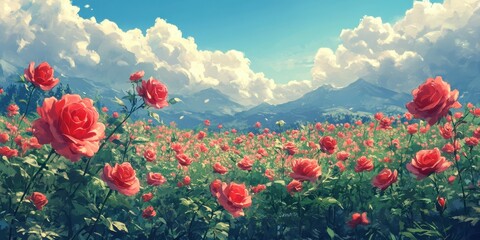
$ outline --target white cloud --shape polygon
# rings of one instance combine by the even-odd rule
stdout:
[[[247,105],[257,104],[266,101],[273,103],[284,102],[309,90],[306,86],[310,86],[308,82],[293,82],[286,85],[279,85],[262,73],[254,72],[250,67],[250,60],[241,52],[233,50],[224,52],[199,50],[193,38],[183,36],[181,31],[174,25],[167,23],[164,19],[157,18],[153,26],[144,33],[138,29],[123,31],[115,23],[108,20],[97,22],[95,18],[85,19],[78,15],[80,8],[72,5],[69,0],[28,1],[24,0],[3,0],[0,4],[0,58],[5,59],[19,66],[25,66],[31,61],[47,61],[54,66],[56,70],[70,76],[81,77],[103,82],[117,88],[127,88],[129,73],[142,69],[148,74],[165,81],[172,93],[187,94],[211,87],[218,89],[239,103]]]
[[[344,86],[360,78],[375,82],[392,89],[397,89],[408,92],[429,77],[442,75],[455,86],[466,88],[480,81],[480,0],[445,0],[443,4],[426,1],[417,1],[411,9],[406,12],[404,17],[392,24],[384,23],[381,18],[368,16],[364,17],[356,28],[343,30],[340,35],[341,43],[335,50],[320,48],[315,57],[315,62],[312,71],[313,85],[330,84],[337,86]]]

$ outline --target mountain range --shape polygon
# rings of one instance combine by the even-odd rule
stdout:
[[[280,120],[285,121],[287,125],[298,125],[307,122],[321,121],[342,122],[360,118],[370,118],[372,114],[380,111],[390,114],[400,114],[405,112],[405,104],[412,99],[410,94],[396,92],[374,84],[362,79],[358,80],[343,88],[336,88],[329,85],[322,86],[293,101],[277,105],[272,105],[265,103],[249,108],[233,101],[229,97],[217,90],[212,88],[205,89],[187,96],[179,96],[171,93],[168,98],[179,97],[182,101],[156,112],[160,115],[161,121],[167,124],[172,121],[176,122],[178,127],[185,128],[195,128],[201,126],[204,120],[209,119],[214,126],[221,124],[227,128],[250,129],[258,120],[265,127],[276,128],[275,123]],[[61,75],[61,82],[69,85],[73,92],[99,100],[103,106],[107,106],[111,111],[120,110],[113,100],[116,96],[120,98],[126,94],[113,89],[107,85],[82,78]],[[0,60],[0,84],[4,86],[23,73],[23,69],[14,66],[3,60]],[[136,118],[148,118],[147,110],[136,114]],[[463,97],[468,99],[468,95]]]

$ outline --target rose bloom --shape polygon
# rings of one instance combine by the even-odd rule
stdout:
[[[355,172],[370,171],[374,169],[373,161],[364,156],[361,156],[361,157],[357,159],[357,162],[355,168]]]
[[[1,133],[0,136],[0,143],[4,144],[5,143],[8,141],[9,141],[10,138],[8,134],[6,133]]]
[[[137,82],[137,81],[142,79],[145,74],[146,73],[142,70],[131,74],[129,78],[130,81],[133,82]]]
[[[319,144],[322,152],[329,154],[333,154],[335,151],[337,147],[337,142],[333,137],[329,136],[324,136],[319,140]]]
[[[155,161],[157,156],[156,155],[156,151],[152,149],[147,149],[146,151],[145,149],[143,156],[146,160],[146,161],[151,162]]]
[[[341,152],[337,152],[336,157],[336,159],[340,161],[344,161],[347,160],[350,155],[348,152],[344,151],[339,151]]]
[[[439,126],[439,129],[440,133],[444,139],[448,139],[452,138],[454,134],[453,130],[453,126],[451,125],[452,124],[448,122],[443,125],[444,126]]]
[[[407,164],[407,170],[416,175],[418,181],[419,180],[423,179],[434,173],[439,173],[444,171],[448,169],[453,163],[446,161],[445,157],[442,157],[439,148],[435,148],[432,150],[421,150],[417,152],[415,158],[411,162]]]
[[[261,128],[261,123],[260,122],[256,122],[254,126],[256,128]]]
[[[211,124],[210,120],[206,119],[205,121],[204,119],[204,125],[207,127],[209,127]]]
[[[274,171],[270,169],[266,169],[265,173],[263,174],[271,181],[273,181],[275,176]]]
[[[152,107],[158,109],[168,106],[167,95],[168,97],[168,91],[167,86],[152,77],[146,81],[142,81],[141,86],[137,87],[137,91],[139,96],[143,97],[144,101],[147,105]]]
[[[42,210],[44,206],[48,203],[48,201],[47,197],[43,194],[39,192],[33,192],[32,195],[27,197],[26,199],[31,201],[35,206],[37,209],[38,210]]]
[[[247,208],[251,206],[252,202],[251,198],[245,184],[239,184],[232,182],[230,184],[222,183],[222,185],[218,192],[217,197],[219,204],[223,206],[233,217],[237,217],[244,216],[243,208]]]
[[[175,156],[179,164],[183,166],[188,166],[192,163],[192,159],[190,158],[186,155],[182,153],[180,154],[178,154]]]
[[[435,79],[429,78],[416,89],[412,91],[413,101],[406,104],[408,111],[413,114],[415,118],[424,119],[431,125],[433,125],[438,122],[441,118],[447,115],[450,108],[460,108],[461,104],[457,101],[459,93],[458,90],[451,91],[449,84],[443,81],[442,77],[438,76]]]
[[[251,171],[254,163],[254,160],[250,159],[249,157],[245,156],[241,161],[237,163],[237,165],[240,169],[248,171]]]
[[[418,132],[418,125],[416,122],[415,124],[411,124],[407,126],[407,132],[412,135]]]
[[[289,155],[293,155],[297,153],[298,152],[298,148],[296,147],[294,143],[290,142],[286,143],[283,147],[283,148]]]
[[[19,105],[14,104],[10,104],[7,108],[7,116],[11,117],[19,114],[19,110],[20,110],[18,106]]]
[[[476,109],[471,109],[470,112],[471,113],[476,117],[480,117],[480,108],[474,108]]]
[[[335,165],[338,167],[340,172],[344,172],[346,168],[343,163],[342,161],[337,161]]]
[[[106,107],[102,107],[102,112],[106,113],[107,112],[110,110]]]
[[[95,108],[91,99],[85,98],[83,99],[78,95],[65,94],[59,101],[54,97],[46,98],[42,106],[37,108],[40,118],[33,122],[33,134],[38,140],[39,144],[51,144],[52,148],[59,154],[73,162],[78,161],[82,156],[91,157],[99,150],[99,142],[105,137],[105,125],[97,121],[99,116]]]
[[[153,208],[152,206],[148,206],[147,208],[143,210],[142,215],[143,218],[148,219],[149,219],[156,216],[156,212]]]
[[[228,169],[220,164],[221,163],[217,162],[213,165],[213,168],[214,172],[221,174],[226,174],[228,171]]]
[[[252,187],[252,191],[256,194],[260,193],[262,191],[266,190],[266,185],[262,184],[258,184],[257,186]]]
[[[291,194],[292,195],[296,192],[301,192],[302,190],[302,182],[299,181],[294,179],[285,187],[287,188],[287,192]]]
[[[115,119],[119,117],[119,113],[117,112],[113,112],[112,115],[113,119],[114,117]]]
[[[398,173],[397,170],[394,170],[393,173],[390,169],[386,168],[385,168],[377,175],[372,179],[372,185],[382,190],[384,190],[397,181],[397,177]]]
[[[159,186],[163,184],[167,181],[167,179],[159,173],[155,173],[149,172],[147,175],[147,184],[153,186]]]
[[[216,197],[217,198],[219,197],[216,195],[218,195],[220,190],[222,186],[222,184],[221,180],[217,179],[215,179],[210,185],[210,189],[212,196]]]
[[[31,82],[34,86],[39,88],[44,91],[49,91],[59,83],[59,79],[58,78],[54,78],[54,71],[52,67],[46,62],[43,62],[39,64],[36,68],[34,68],[35,64],[34,62],[31,62],[28,67],[28,68],[24,70],[24,76],[27,81]]]
[[[6,156],[8,158],[14,157],[18,156],[18,150],[16,149],[11,149],[11,148],[7,146],[4,146],[0,147],[0,156]]]
[[[132,167],[130,163],[126,162],[120,164],[116,163],[114,167],[112,167],[107,163],[104,168],[101,176],[102,180],[106,182],[109,187],[113,190],[115,190],[127,196],[132,196],[138,193],[140,189],[140,184],[139,180],[136,176],[135,170]]]
[[[185,176],[182,182],[184,185],[190,185],[191,183],[191,178],[189,176]]]
[[[207,134],[203,131],[199,131],[198,136],[197,134],[197,139],[200,140],[201,140],[205,137],[206,137]]]
[[[153,193],[149,192],[150,193],[143,194],[142,197],[143,202],[147,202],[151,200],[153,197],[154,196]]]
[[[367,217],[367,213],[365,212],[361,213],[363,214],[357,213],[352,214],[352,219],[348,222],[347,223],[351,228],[355,228],[359,225],[368,225],[369,223],[369,221]]]
[[[452,175],[450,176],[449,176],[447,180],[449,184],[453,184],[454,180],[455,182],[456,176]]]
[[[315,182],[322,173],[321,170],[321,166],[319,166],[317,160],[304,158],[300,158],[302,159],[296,159],[293,161],[292,168],[293,173],[290,173],[290,177],[291,177],[296,180],[301,181],[306,181]]]
[[[468,146],[473,147],[478,145],[479,143],[479,139],[475,137],[467,137],[469,138],[465,138],[465,144]]]
[[[478,127],[474,130],[473,135],[473,137],[480,138],[480,127]]]

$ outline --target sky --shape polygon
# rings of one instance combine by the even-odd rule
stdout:
[[[311,78],[311,70],[316,50],[321,47],[327,47],[332,48],[339,44],[339,35],[342,29],[356,27],[363,16],[379,16],[386,22],[393,22],[403,16],[406,10],[412,7],[414,0],[302,0],[298,1],[286,0],[197,0],[143,0],[139,1],[123,0],[72,0],[74,5],[81,7],[79,14],[85,18],[95,17],[99,21],[106,19],[112,20],[123,30],[138,28],[144,32],[155,23],[155,18],[159,17],[178,27],[185,36],[192,36],[200,49],[226,51],[232,49],[244,52],[246,57],[251,60],[251,68],[257,72],[263,72],[278,83],[286,83],[292,80],[303,80]],[[433,2],[442,2],[442,0],[430,1]]]
[[[147,76],[157,78],[168,86],[170,92],[178,96],[187,95],[209,88],[218,90],[239,104],[253,106],[263,103],[279,104],[297,99],[323,85],[344,87],[361,78],[367,81],[398,92],[409,93],[427,78],[441,76],[462,92],[480,89],[480,0],[413,1],[409,0],[297,0],[246,0],[238,1],[178,0],[174,1],[78,0],[1,0],[0,5],[0,66],[4,71],[6,63],[18,67],[27,66],[30,61],[48,61],[64,78],[74,77],[102,83],[120,91],[129,87],[128,76],[135,71],[144,70]]]

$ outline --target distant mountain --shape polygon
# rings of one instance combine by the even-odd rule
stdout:
[[[408,94],[398,93],[382,87],[373,84],[361,79],[343,88],[335,88],[328,85],[322,86],[296,100],[278,105],[274,105],[262,104],[247,111],[236,114],[235,119],[232,125],[242,124],[247,127],[251,126],[257,121],[263,122],[265,126],[274,126],[275,122],[279,120],[283,120],[288,124],[294,124],[300,122],[325,121],[326,120],[333,121],[337,120],[342,121],[348,120],[353,117],[364,118],[370,117],[372,113],[380,111],[393,114],[405,112],[405,104],[412,98]]]

